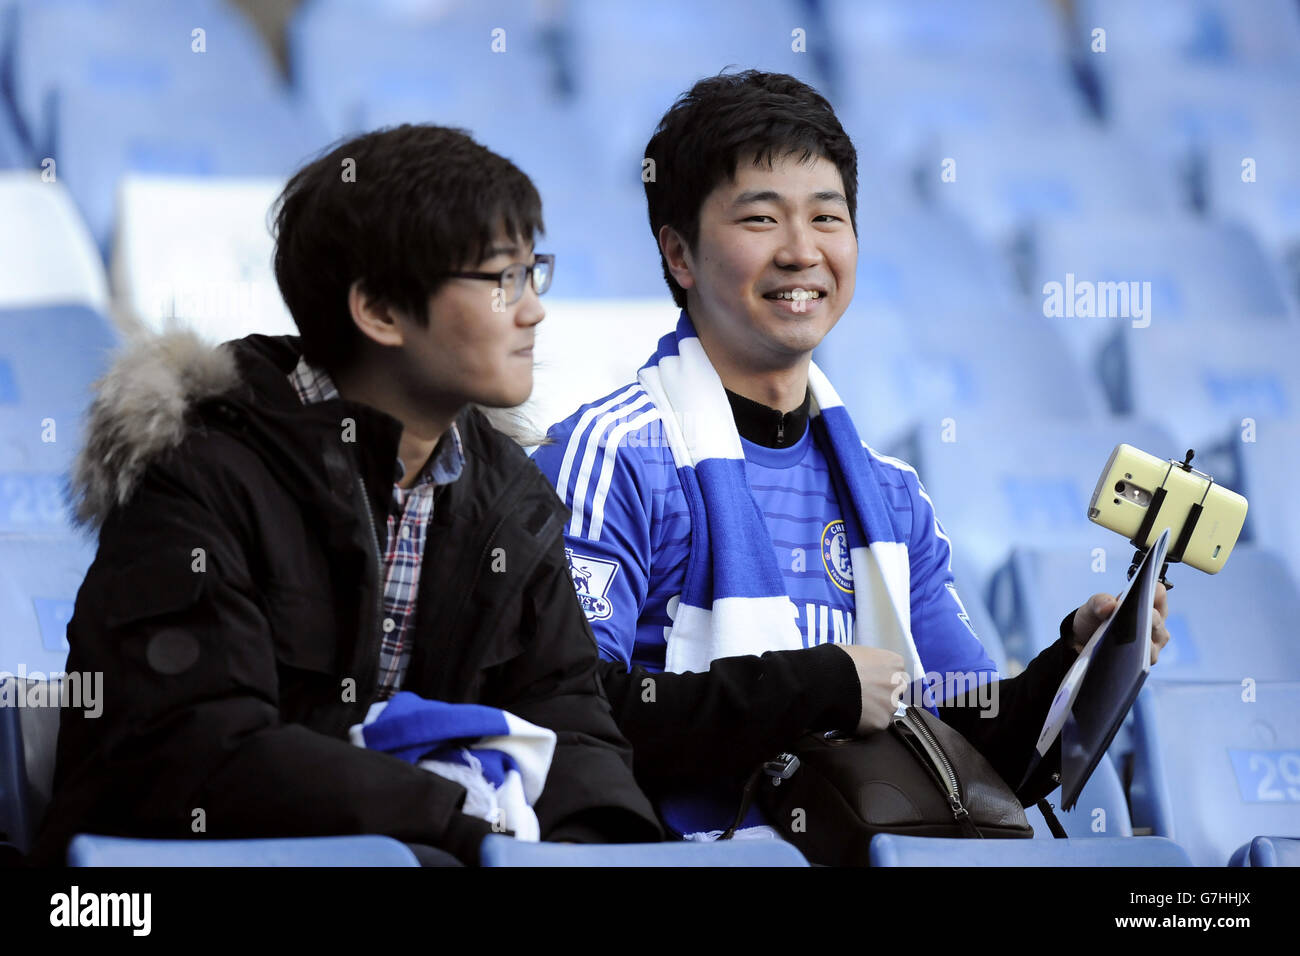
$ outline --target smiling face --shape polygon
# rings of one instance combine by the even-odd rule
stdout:
[[[441,405],[456,407],[471,402],[491,407],[513,407],[526,401],[532,391],[534,328],[546,315],[530,279],[520,300],[503,308],[497,284],[491,279],[448,278],[429,299],[427,328],[422,328],[405,316],[400,317],[404,347],[400,373],[410,387]],[[534,263],[532,244],[508,240],[501,231],[481,262],[457,271],[499,272],[514,262]]]
[[[853,295],[858,249],[838,168],[821,156],[802,162],[798,155],[786,155],[755,167],[752,155],[739,160],[734,180],[720,182],[701,204],[699,237],[693,253],[667,225],[660,232],[661,247],[676,281],[687,290],[688,310],[705,349],[725,384],[779,370],[806,369],[809,357],[845,311]]]

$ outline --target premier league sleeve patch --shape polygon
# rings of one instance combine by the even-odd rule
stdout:
[[[565,551],[569,571],[579,602],[588,621],[606,620],[611,617],[613,609],[607,595],[613,579],[619,568],[618,562],[577,554],[568,547]]]

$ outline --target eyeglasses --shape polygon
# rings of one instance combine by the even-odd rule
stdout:
[[[553,275],[555,258],[554,254],[539,254],[535,255],[535,264],[513,263],[498,273],[473,271],[463,271],[443,273],[447,277],[496,280],[504,296],[504,305],[512,305],[520,300],[524,292],[526,283],[530,276],[534,290],[539,296],[545,293],[550,287]]]

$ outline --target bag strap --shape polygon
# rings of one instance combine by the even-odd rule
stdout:
[[[747,780],[742,793],[741,804],[734,820],[718,839],[722,840],[731,839],[750,809],[758,783],[764,774],[773,778],[774,785],[779,786],[780,782],[791,777],[800,766],[799,758],[788,752],[783,752],[776,757],[766,761],[753,772]]]
[[[740,806],[736,816],[731,825],[717,838],[721,840],[728,840],[733,838],[735,832],[740,825],[751,806],[758,781],[764,768],[760,767],[751,774],[746,783],[743,791]]]
[[[1068,835],[1059,821],[1054,812],[1053,805],[1044,797],[1037,802],[1037,806],[1044,818],[1054,838],[1067,839]]]

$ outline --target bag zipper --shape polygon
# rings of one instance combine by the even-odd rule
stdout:
[[[908,706],[901,717],[894,717],[895,724],[901,724],[921,738],[924,748],[932,763],[940,772],[941,782],[946,784],[947,798],[954,817],[958,823],[970,824],[969,813],[962,801],[959,780],[952,765],[936,739],[920,718],[915,715],[914,708]]]

